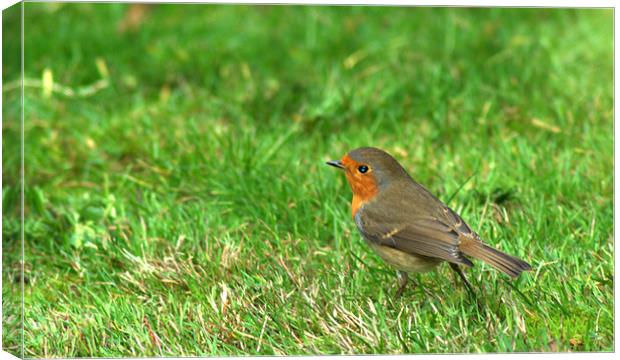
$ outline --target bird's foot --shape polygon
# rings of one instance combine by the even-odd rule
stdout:
[[[461,268],[456,264],[452,263],[448,263],[452,269],[462,280],[467,290],[471,296],[475,299],[477,298],[476,295],[475,290],[474,292],[473,287],[471,284],[467,279]]]
[[[405,272],[398,270],[397,272],[397,276],[399,287],[396,293],[395,297],[396,299],[400,298],[407,285],[408,281],[408,274]]]

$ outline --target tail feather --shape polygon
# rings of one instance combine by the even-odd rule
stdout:
[[[531,270],[531,266],[526,262],[515,257],[506,254],[486,245],[480,241],[469,239],[464,239],[459,246],[460,250],[465,254],[483,261],[512,277],[517,277],[523,271]]]

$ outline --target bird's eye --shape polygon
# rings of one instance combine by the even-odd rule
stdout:
[[[358,167],[358,171],[363,174],[364,173],[366,173],[369,169],[366,165],[362,165]]]

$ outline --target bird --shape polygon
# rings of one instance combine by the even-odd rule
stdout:
[[[396,269],[398,284],[396,299],[401,296],[408,283],[408,274],[433,271],[441,262],[448,262],[452,270],[456,272],[471,293],[475,294],[461,267],[473,267],[471,258],[480,260],[515,279],[524,271],[532,270],[530,264],[516,257],[504,253],[484,243],[479,236],[459,215],[411,177],[399,162],[386,151],[373,147],[362,147],[350,151],[339,160],[328,161],[327,164],[344,171],[348,183],[353,193],[351,205],[351,215],[359,231],[366,242],[385,262]]]

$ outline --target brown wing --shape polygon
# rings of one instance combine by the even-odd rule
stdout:
[[[374,226],[358,226],[363,234],[371,241],[409,253],[417,254],[442,259],[451,262],[470,266],[474,266],[459,250],[460,236],[455,230],[438,220],[428,218],[426,219],[413,219],[405,224],[396,224],[384,223]]]
[[[464,222],[462,218],[420,185],[414,182],[406,186],[394,187],[383,194],[383,200],[393,206],[376,206],[377,203],[370,203],[357,213],[355,219],[359,229],[368,240],[406,252],[438,258],[454,263],[473,266],[472,262],[465,257],[465,255],[484,261],[499,270],[516,278],[521,272],[532,269],[528,263],[518,258],[506,254],[483,243],[475,232]]]
[[[443,259],[450,262],[470,266],[474,266],[464,255],[458,247],[463,239],[479,241],[479,238],[459,216],[431,194],[420,186],[423,190],[407,194],[400,193],[392,198],[392,202],[399,202],[399,212],[379,210],[371,205],[358,212],[356,220],[359,230],[371,241],[406,252]]]

